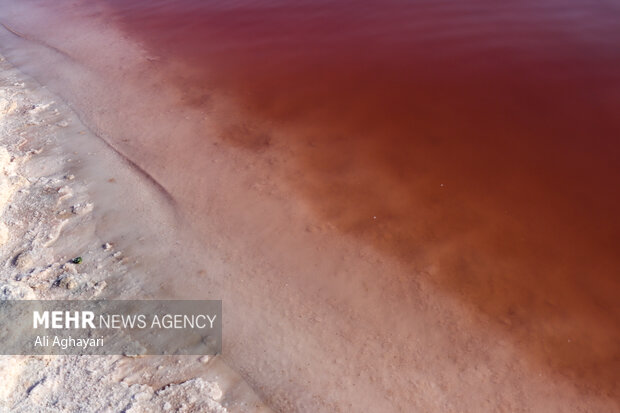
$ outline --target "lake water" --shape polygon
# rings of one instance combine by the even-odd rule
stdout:
[[[257,208],[240,187],[223,196],[234,180],[213,184],[212,147],[243,154],[235,168],[262,178],[247,185],[274,196],[270,202],[295,199],[318,224],[318,231],[333,231],[401,264],[405,270],[377,275],[380,291],[411,290],[419,277],[513,338],[530,358],[584,388],[610,395],[618,390],[620,227],[620,5],[612,1],[407,1],[306,1],[102,0],[89,3],[63,2],[61,9],[78,20],[103,19],[147,50],[150,68],[137,77],[149,83],[151,70],[160,76],[145,88],[156,100],[174,94],[176,101],[168,107],[205,117],[188,116],[191,128],[180,122],[166,136],[146,133],[108,134],[121,151],[160,181],[203,237],[215,228],[248,241],[246,247],[289,270],[336,259],[326,252],[303,253],[277,240],[281,235],[296,239],[296,226],[287,227],[269,205]],[[290,283],[319,291],[333,283],[337,300],[366,303],[357,289],[348,290],[344,281],[318,271],[312,281],[300,276]],[[235,232],[230,225],[201,224],[215,198],[228,197],[245,229]],[[129,119],[118,116],[111,131],[129,130]],[[90,120],[105,131],[110,113]],[[398,308],[407,316],[408,293],[404,292]],[[159,107],[141,114],[154,119],[166,110]],[[125,63],[107,60],[111,71]],[[173,91],[158,95],[161,83]],[[147,98],[135,110],[150,107]],[[62,49],[64,40],[48,42]],[[88,56],[84,50],[74,47],[78,56]],[[360,282],[377,280],[360,274]],[[45,28],[31,35],[41,39]],[[274,405],[288,406],[278,398]]]

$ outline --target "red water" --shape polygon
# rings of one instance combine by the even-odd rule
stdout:
[[[511,334],[520,347],[537,362],[575,381],[581,387],[616,397],[620,380],[620,259],[620,184],[620,4],[610,1],[354,1],[174,1],[105,0],[113,9],[115,22],[162,60],[183,62],[189,70],[169,76],[169,82],[177,85],[186,105],[211,110],[213,96],[229,95],[236,103],[237,116],[218,119],[219,139],[263,157],[274,148],[288,149],[287,177],[316,215],[345,234],[354,236],[409,265],[411,279],[421,272],[431,274],[433,283]]]
[[[526,347],[561,372],[612,392],[618,380],[619,205],[620,151],[620,6],[612,2],[560,1],[315,1],[295,2],[135,1],[107,0],[116,10],[118,22],[157,54],[190,63],[194,77],[178,83],[189,105],[208,107],[210,92],[223,90],[239,101],[242,108],[270,126],[269,130],[253,124],[222,124],[221,139],[259,153],[278,143],[291,146],[299,172],[294,183],[322,218],[420,269],[439,261],[441,269],[435,283],[529,340]],[[559,317],[565,325],[560,331],[534,327],[542,320]],[[567,345],[566,336],[580,337],[579,344]],[[276,138],[268,130],[287,131]]]

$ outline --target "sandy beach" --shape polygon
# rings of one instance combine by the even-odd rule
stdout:
[[[603,13],[595,35],[576,37],[565,27],[595,30],[576,13],[519,14],[502,39],[515,47],[500,48],[477,40],[478,22],[455,6],[422,8],[419,25],[393,34],[391,21],[375,23],[386,15],[342,6],[334,11],[259,7],[226,7],[189,1],[184,14],[166,0],[156,5],[118,1],[50,3],[4,1],[0,14],[0,213],[0,300],[63,299],[218,299],[223,305],[223,352],[217,356],[0,356],[0,411],[375,412],[620,412],[617,229],[616,146],[610,143],[620,129],[615,114],[618,59],[604,47],[617,26]],[[569,35],[540,37],[540,26],[557,27]],[[350,24],[351,37],[338,42],[341,20]],[[483,26],[495,30],[503,20],[503,9]],[[399,16],[401,5],[391,3],[387,9]],[[367,25],[378,24],[378,32],[363,32]],[[451,33],[460,24],[464,41]]]
[[[145,208],[145,204],[158,204],[147,182],[117,155],[100,143],[69,109],[43,88],[0,58],[0,114],[2,123],[0,157],[2,172],[0,177],[2,220],[0,231],[2,266],[0,277],[0,300],[43,300],[113,298],[148,298],[156,295],[156,288],[149,291],[148,281],[137,276],[143,269],[135,258],[118,248],[114,240],[123,237],[122,229],[103,229],[106,217],[96,213],[98,206],[89,192],[90,180],[82,165],[97,153],[99,167],[111,171],[108,179],[111,185],[129,185],[139,196],[117,208]],[[3,385],[0,396],[0,410],[20,412],[43,411],[122,411],[133,412],[156,411],[268,411],[242,380],[213,357],[186,357],[60,356],[0,356],[0,371]],[[161,222],[161,216],[150,205],[149,223]],[[84,145],[97,152],[84,153],[79,147]],[[78,256],[84,257],[78,265],[71,261]]]

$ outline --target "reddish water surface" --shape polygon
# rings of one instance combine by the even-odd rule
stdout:
[[[433,275],[437,284],[511,331],[530,353],[563,374],[610,394],[615,392],[620,372],[618,361],[619,194],[620,162],[620,6],[615,2],[563,1],[295,1],[141,1],[108,0],[124,30],[144,42],[155,54],[189,63],[193,74],[175,79],[188,105],[209,108],[211,92],[226,92],[259,122],[221,124],[221,138],[234,145],[264,154],[273,144],[290,146],[298,171],[291,179],[321,218],[422,270],[434,265],[441,269]]]
[[[187,107],[202,109],[214,122],[219,139],[258,158],[286,155],[286,160],[273,162],[319,219],[403,262],[406,274],[377,274],[374,288],[401,287],[402,295],[374,305],[376,314],[388,316],[395,307],[404,320],[417,315],[407,307],[418,277],[424,277],[509,335],[529,360],[568,378],[584,390],[618,399],[620,378],[620,259],[620,204],[620,5],[610,1],[344,1],[310,1],[100,0],[112,9],[113,19],[132,38],[142,41],[152,55],[152,67],[181,68],[166,72],[170,84],[176,85]],[[181,207],[201,207],[190,212],[194,218],[209,211],[209,196],[199,193],[210,177],[199,175],[210,151],[195,145],[213,143],[199,134],[149,141],[148,134],[124,147],[143,169],[160,179]],[[405,376],[418,368],[416,355],[399,359],[398,372]],[[119,123],[134,127],[131,108],[115,108],[108,112],[128,113]],[[256,237],[256,245],[270,244],[261,235],[237,232],[230,238]],[[236,114],[221,114],[219,98],[225,96],[235,103],[225,107]],[[334,274],[317,274],[310,282],[330,284]],[[236,228],[264,213],[242,216]],[[350,363],[378,361],[374,352],[361,362],[353,358]],[[175,168],[161,159],[188,163]],[[278,218],[266,216],[265,228]],[[282,251],[280,260],[296,255]],[[256,275],[257,284],[272,286]],[[333,289],[343,297],[353,292]],[[295,266],[311,267],[307,261]]]

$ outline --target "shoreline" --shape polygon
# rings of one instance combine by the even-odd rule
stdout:
[[[102,298],[146,296],[139,283],[127,284],[126,279],[134,271],[142,269],[136,257],[116,248],[109,238],[99,238],[93,228],[102,217],[97,215],[98,205],[88,196],[87,185],[80,175],[80,158],[59,145],[57,140],[68,135],[67,109],[53,100],[45,90],[24,79],[22,74],[0,57],[2,84],[0,88],[0,114],[3,122],[1,150],[3,221],[9,223],[6,230],[0,229],[0,235],[6,234],[0,250],[4,259],[0,277],[0,299]],[[243,380],[219,359],[169,356],[164,360],[151,357],[136,358],[117,356],[0,356],[0,369],[5,385],[0,393],[0,407],[24,412],[43,407],[50,409],[117,409],[137,412],[155,409],[163,410],[169,406],[218,412],[270,412]],[[550,403],[567,407],[576,404],[596,409],[612,409],[616,402],[611,398],[596,397],[583,399],[570,385],[557,383],[562,390],[557,393],[559,398]],[[500,338],[505,358],[517,360],[518,355],[506,338]],[[66,253],[68,247],[87,258],[80,266],[66,262],[74,255]],[[40,212],[29,211],[36,220],[18,223],[28,202]],[[25,250],[19,241],[30,231],[36,234],[34,246]],[[523,381],[524,366],[520,362],[514,377],[506,380]],[[538,386],[547,387],[552,377],[540,372]],[[89,131],[79,124],[77,133],[82,140]],[[449,317],[449,309],[451,305],[444,301],[440,312]],[[424,392],[438,396],[439,389],[430,385]],[[52,397],[60,387],[66,396],[62,398]],[[134,190],[140,179],[138,175],[130,185]],[[135,175],[125,166],[121,174]],[[78,238],[77,244],[68,240],[72,235]],[[114,275],[125,273],[125,282]],[[428,301],[433,293],[429,290],[424,293]],[[311,312],[315,324],[320,316]],[[114,184],[124,181],[117,175]],[[116,157],[110,150],[106,156]],[[124,288],[114,288],[120,282]],[[86,231],[87,237],[78,235]]]
[[[117,181],[130,178],[135,186],[141,179],[111,153],[84,160],[81,154],[68,152],[64,147],[76,138],[86,145],[86,141],[95,139],[61,102],[27,78],[0,56],[0,119],[2,123],[0,153],[0,210],[2,217],[0,232],[2,267],[0,271],[0,300],[21,300],[133,298],[154,295],[144,283],[136,257],[118,248],[111,239],[98,237],[103,214],[97,213],[100,206],[90,197],[88,175],[83,171],[82,162],[101,162],[115,171]],[[0,356],[0,374],[3,378],[0,408],[13,411],[120,410],[137,412],[170,408],[181,411],[207,410],[215,412],[268,411],[244,382],[216,357],[173,356],[162,358],[151,356],[136,358],[120,356]],[[80,264],[71,263],[74,256],[84,257]],[[159,372],[146,374],[149,369]],[[59,388],[67,389],[59,394]]]

